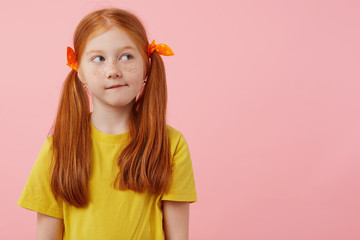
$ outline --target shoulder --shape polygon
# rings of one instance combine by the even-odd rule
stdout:
[[[44,145],[43,143],[43,147],[50,148],[52,146],[53,140],[53,135],[49,136],[45,139]]]
[[[176,154],[178,152],[182,150],[188,149],[188,145],[186,140],[182,132],[179,130],[168,124],[166,125],[167,129],[168,135],[170,142],[171,150],[172,154]]]
[[[42,147],[40,151],[39,155],[45,154],[49,154],[52,150],[53,138],[52,134],[51,136],[48,136],[43,143]]]
[[[172,145],[176,144],[175,145],[179,144],[179,142],[184,141],[186,142],[183,133],[179,130],[168,124],[166,126],[167,128],[168,136],[170,140],[170,144]]]
[[[53,142],[53,138],[54,137],[50,136],[45,139],[41,148],[36,159],[35,163],[35,167],[38,168],[43,168],[47,170],[47,172],[49,168],[52,160],[52,153],[53,149],[52,148]]]
[[[173,139],[177,139],[181,137],[182,137],[183,134],[177,129],[172,126],[171,126],[168,124],[166,124],[168,135],[171,141]]]
[[[180,131],[169,125],[167,125],[169,140],[170,138],[170,144],[172,156],[172,177],[170,182],[168,191],[161,197],[161,200],[176,201],[193,202],[197,201],[195,185],[194,175],[192,167],[192,162],[190,153],[188,145],[183,135]]]

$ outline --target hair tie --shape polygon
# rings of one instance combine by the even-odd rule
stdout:
[[[162,55],[167,56],[175,55],[174,54],[172,50],[168,45],[160,43],[161,44],[155,44],[155,40],[153,40],[151,44],[148,45],[148,51],[147,49],[148,55],[148,57],[155,51]]]
[[[73,49],[71,47],[67,47],[67,62],[66,64],[77,72],[78,70],[78,66],[75,53]]]

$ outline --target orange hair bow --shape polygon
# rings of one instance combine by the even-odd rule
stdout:
[[[71,47],[67,47],[67,65],[73,69],[77,72],[78,70],[78,66],[75,53],[73,49]]]
[[[155,40],[153,40],[151,44],[148,45],[148,50],[147,50],[149,58],[154,51],[156,51],[160,54],[165,56],[169,56],[174,55],[174,54],[172,50],[168,45],[160,43],[161,44],[155,44]]]

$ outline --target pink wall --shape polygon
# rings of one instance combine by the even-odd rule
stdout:
[[[199,202],[191,205],[190,239],[303,240],[360,240],[360,173],[360,68],[359,1],[308,1],[249,1],[232,0],[218,1],[101,1],[22,1],[2,2],[0,13],[1,44],[0,73],[1,144],[0,181],[0,239],[35,239],[36,213],[15,206],[33,164],[54,118],[62,83],[70,69],[66,65],[66,46],[71,45],[74,29],[84,15],[98,8],[113,6],[132,10],[144,21],[151,39],[169,44],[176,56],[164,58],[167,71],[169,94],[168,123],[182,131],[188,142],[192,156]]]

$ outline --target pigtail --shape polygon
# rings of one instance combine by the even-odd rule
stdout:
[[[170,147],[166,124],[167,91],[165,69],[163,61],[158,53],[154,52],[151,56],[151,64],[146,84],[141,94],[133,107],[129,125],[131,140],[119,156],[118,165],[120,170],[116,178],[114,185],[123,190],[130,189],[137,192],[141,192],[147,190],[155,194],[160,194],[165,191],[171,174]]]
[[[84,206],[88,203],[88,195],[87,182],[90,176],[90,171],[91,131],[90,120],[89,99],[85,90],[77,76],[78,75],[73,69],[68,75],[64,83],[60,101],[56,118],[53,128],[53,154],[51,186],[52,191],[55,197],[60,197],[65,201],[77,207]]]

